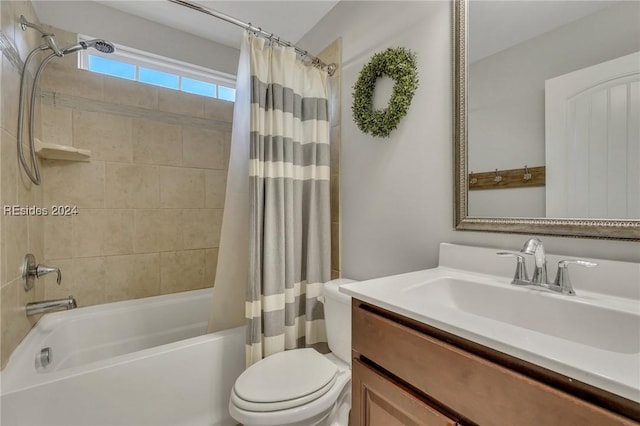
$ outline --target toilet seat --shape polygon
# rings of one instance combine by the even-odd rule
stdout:
[[[297,349],[278,353],[266,358],[251,366],[238,378],[232,392],[230,402],[240,409],[256,412],[268,412],[289,409],[306,404],[319,398],[330,390],[334,386],[338,370],[338,366],[313,349]]]

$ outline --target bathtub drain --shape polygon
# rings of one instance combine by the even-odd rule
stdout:
[[[50,346],[45,348],[41,349],[40,353],[36,355],[36,367],[39,367],[38,366],[43,368],[47,366],[51,362],[52,358],[52,354]]]

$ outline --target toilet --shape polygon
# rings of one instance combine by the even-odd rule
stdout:
[[[339,292],[339,286],[354,281],[347,279],[337,279],[325,283],[323,291],[325,319],[328,344],[332,352],[324,355],[310,348],[290,350],[278,353],[261,360],[251,366],[238,377],[232,390],[229,405],[230,414],[238,422],[246,426],[347,426],[351,402],[351,297]]]

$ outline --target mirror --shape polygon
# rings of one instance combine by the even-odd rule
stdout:
[[[640,21],[640,3],[636,1],[512,1],[454,0],[454,67],[455,222],[457,230],[468,230],[640,240]]]

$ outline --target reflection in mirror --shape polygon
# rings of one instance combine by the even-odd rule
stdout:
[[[640,1],[484,1],[472,0],[468,7],[468,64],[467,79],[468,172],[475,173],[468,185],[468,215],[476,217],[506,217],[640,219],[640,52]],[[503,178],[484,185],[473,183],[479,175],[497,170]],[[526,179],[525,166],[541,169],[542,180]]]
[[[484,231],[640,240],[640,66],[640,1],[512,1],[454,0],[454,72],[455,224],[457,230]]]

